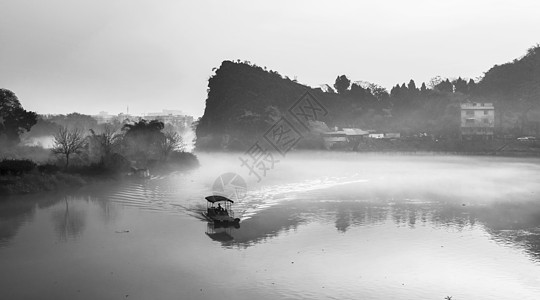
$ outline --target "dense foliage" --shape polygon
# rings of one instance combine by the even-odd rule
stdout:
[[[20,134],[26,131],[30,131],[31,127],[37,122],[37,114],[33,112],[24,110],[17,97],[12,91],[0,88],[0,140],[3,143],[9,143],[14,144],[18,143]]]
[[[0,162],[0,175],[14,175],[16,176],[31,172],[37,165],[32,161],[27,159],[5,159]]]
[[[126,155],[128,157],[134,160],[142,160],[146,161],[149,159],[159,159],[160,147],[161,142],[165,137],[162,131],[164,128],[164,123],[159,121],[153,120],[149,122],[143,119],[133,124],[125,124],[122,129],[124,131],[123,146],[123,151]]]

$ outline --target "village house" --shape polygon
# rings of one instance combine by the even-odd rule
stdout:
[[[343,147],[349,145],[353,146],[358,144],[362,138],[366,137],[369,133],[369,132],[356,128],[343,128],[343,130],[339,130],[327,132],[322,133],[325,148],[329,149],[335,146],[341,146]]]
[[[476,139],[491,140],[493,139],[495,124],[495,111],[492,103],[471,103],[461,103],[461,124],[460,128],[461,138],[468,140]]]

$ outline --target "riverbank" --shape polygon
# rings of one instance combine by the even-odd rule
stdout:
[[[82,165],[74,165],[64,170],[57,163],[49,163],[39,164],[27,158],[12,159],[14,158],[0,160],[0,196],[4,196],[44,192],[68,188],[78,188],[92,183],[113,180],[120,180],[125,177],[130,175],[139,177],[139,174],[133,174],[134,168],[130,168],[129,163],[119,155],[117,156],[123,159],[112,159],[106,162],[94,163]],[[198,168],[200,163],[194,154],[186,152],[173,152],[170,156],[167,161],[147,163],[148,168],[143,168],[144,174],[167,174],[177,171],[185,171]]]
[[[355,146],[349,147],[351,151],[377,153],[431,153],[445,155],[449,154],[454,155],[485,155],[490,156],[494,155],[498,156],[535,157],[540,157],[540,143],[536,142],[523,142],[512,140],[497,139],[490,141],[472,141],[450,140],[423,139],[368,139],[361,141]]]
[[[104,177],[94,178],[77,174],[72,174],[60,172],[52,174],[33,172],[31,173],[25,174],[18,176],[0,176],[0,196],[4,196],[35,193],[71,188],[78,188],[101,179],[105,179]]]

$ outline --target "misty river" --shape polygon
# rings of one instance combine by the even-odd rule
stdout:
[[[241,164],[242,154],[198,154],[202,167],[190,172],[95,184],[79,190],[11,197],[0,202],[0,299],[445,299],[540,299],[540,160],[535,158],[508,158],[475,156],[387,155],[327,152],[292,152],[278,160],[260,181]],[[237,173],[246,181],[247,190],[232,207],[241,220],[240,227],[216,228],[200,216],[207,206],[204,197],[212,194],[218,177],[226,173]]]

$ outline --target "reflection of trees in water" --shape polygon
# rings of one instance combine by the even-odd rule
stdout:
[[[86,214],[82,211],[77,209],[72,205],[70,205],[72,199],[65,197],[65,204],[64,208],[54,212],[52,215],[54,228],[60,240],[65,241],[70,238],[75,238],[79,236],[84,229],[85,225]]]
[[[112,205],[112,203],[106,199],[103,199],[90,197],[88,198],[90,202],[95,203],[100,207],[100,212],[101,212],[100,216],[102,217],[103,222],[107,224],[118,217],[118,211],[114,205]]]
[[[0,247],[7,245],[16,235],[20,227],[31,221],[37,209],[45,209],[60,204],[61,208],[52,212],[53,226],[60,239],[65,240],[71,237],[77,237],[84,230],[86,217],[85,210],[75,208],[75,204],[81,201],[91,202],[97,204],[101,209],[101,215],[105,222],[109,222],[118,216],[118,212],[110,202],[99,198],[90,197],[84,194],[66,197],[64,193],[53,193],[55,192],[12,197],[0,203]]]
[[[403,225],[414,229],[418,222],[419,222],[423,225],[429,224],[436,227],[453,227],[459,230],[475,225],[475,218],[470,215],[467,207],[454,203],[439,203],[435,202],[431,203],[409,203],[405,201],[403,202],[394,203],[390,208],[393,222],[399,225]]]
[[[507,202],[500,202],[484,207],[472,208],[471,213],[478,221],[485,225],[487,232],[491,234],[495,240],[504,243],[516,244],[524,248],[536,261],[540,261],[540,203],[537,201],[514,201],[510,200]]]
[[[31,221],[36,211],[36,206],[40,208],[45,208],[50,206],[57,202],[60,198],[50,194],[40,195],[30,195],[13,197],[0,202],[0,248],[8,244],[16,235],[20,227],[26,223]]]
[[[382,224],[390,221],[399,226],[407,226],[411,228],[418,226],[431,226],[439,228],[451,228],[459,231],[474,227],[479,225],[497,241],[517,247],[522,247],[534,257],[540,261],[540,203],[517,201],[502,202],[479,205],[464,205],[457,201],[449,202],[444,201],[434,202],[415,202],[404,200],[395,202],[373,201],[353,201],[291,202],[269,208],[260,212],[252,218],[242,222],[240,229],[232,229],[230,233],[234,240],[222,241],[223,246],[241,246],[246,247],[266,240],[310,221],[327,223],[332,221],[339,232],[345,232],[354,227]]]
[[[3,203],[0,206],[0,247],[6,245],[10,240],[14,238],[17,233],[19,228],[25,223],[29,221],[33,218],[35,211],[35,204],[30,202],[19,201],[15,202],[11,202]]]
[[[379,224],[384,222],[387,218],[388,210],[381,206],[368,202],[363,202],[348,201],[344,202],[334,202],[326,203],[325,207],[330,211],[335,211],[335,218],[336,216],[335,225],[336,229],[341,232],[346,232],[351,226],[363,226],[373,224]]]
[[[440,228],[446,227],[461,230],[480,224],[496,241],[514,246],[522,247],[536,259],[540,261],[540,204],[536,201],[514,201],[510,200],[506,202],[498,202],[481,205],[463,205],[456,202],[410,203],[406,201],[394,203],[385,207],[378,208],[389,213],[393,222],[398,225],[408,226],[414,228],[417,222]],[[354,223],[350,217],[355,215],[349,210],[358,209],[366,213],[368,217],[361,217],[364,221],[378,219],[368,216],[374,210],[357,205],[341,205],[336,216],[336,228],[341,231],[347,230],[350,224],[358,225],[363,223]],[[380,217],[386,214],[379,211],[378,216]],[[384,222],[385,216],[380,219]]]

